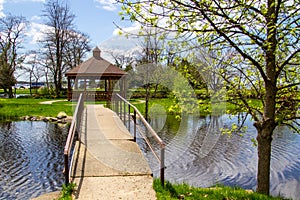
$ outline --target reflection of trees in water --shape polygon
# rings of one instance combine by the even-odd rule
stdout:
[[[163,137],[163,141],[167,144],[177,135],[181,122],[175,118],[175,115],[166,115],[162,114],[160,115],[156,115],[150,119],[150,124],[151,126],[162,139]],[[141,132],[145,135],[147,135],[150,142],[153,146],[156,151],[158,152],[160,148],[160,147],[156,141],[145,129],[145,128],[138,118],[137,122],[138,126],[137,131],[138,133]],[[151,150],[143,140],[139,134],[137,135],[138,139],[138,143],[143,151],[146,152],[150,152]]]
[[[47,135],[49,142],[49,144],[55,145],[57,147],[61,147],[65,145],[66,138],[68,133],[69,125],[63,125],[50,123],[46,123],[46,128],[43,130],[47,131],[46,135]]]
[[[193,142],[190,149],[189,153],[195,156],[194,163],[196,165],[207,167],[214,165],[220,165],[220,163],[225,162],[224,164],[237,154],[238,154],[241,147],[241,138],[236,136],[231,136],[221,133],[220,129],[224,127],[223,116],[210,116],[203,121],[203,125],[198,128],[197,132],[197,136]]]
[[[224,116],[209,116],[205,118],[202,118],[190,116],[184,116],[181,121],[177,121],[174,116],[168,116],[163,129],[159,133],[160,137],[163,139],[167,146],[166,149],[166,154],[167,164],[172,165],[173,162],[184,165],[189,165],[193,162],[193,165],[200,165],[204,167],[208,167],[217,163],[233,160],[231,158],[238,154],[241,147],[241,137],[234,135],[230,136],[221,134],[220,130],[224,125]],[[157,119],[153,119],[152,124],[155,128],[159,117]],[[149,148],[145,146],[146,153]],[[157,150],[159,150],[158,146],[155,145]],[[154,140],[152,144],[155,144]]]
[[[254,179],[255,175],[254,170],[256,165],[246,163],[248,158],[244,158],[239,154],[248,146],[243,142],[244,138],[237,135],[238,134],[226,135],[220,133],[220,129],[231,122],[226,120],[226,115],[221,116],[211,116],[203,119],[199,119],[199,125],[196,134],[187,151],[183,153],[180,159],[179,159],[170,166],[168,170],[167,175],[171,181],[187,182],[194,185],[208,186],[220,182],[234,185],[239,183],[239,181],[244,182],[251,188],[255,183]],[[243,176],[245,173],[250,175]]]

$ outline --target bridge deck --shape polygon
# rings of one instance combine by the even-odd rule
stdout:
[[[86,108],[86,115],[81,136],[81,142],[77,142],[75,150],[71,177],[77,186],[76,199],[156,199],[155,192],[152,187],[153,180],[151,175],[152,173],[140,149],[137,144],[133,142],[133,138],[117,115],[109,109],[105,108],[101,105],[88,105]]]

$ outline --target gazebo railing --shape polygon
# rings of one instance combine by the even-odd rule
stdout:
[[[86,101],[106,101],[111,100],[112,94],[111,92],[101,91],[78,91],[74,90],[69,92],[68,93],[68,98],[69,100],[74,99],[78,99],[80,94],[82,93]]]
[[[143,134],[141,128],[139,132],[139,133],[142,137],[151,150],[155,157],[158,161],[160,164],[160,177],[162,185],[164,185],[165,160],[165,144],[163,141],[157,134],[151,126],[146,120],[136,107],[129,102],[119,94],[115,94],[113,97],[112,104],[112,108],[118,115],[125,125],[127,118],[128,120],[128,129],[130,132],[130,119],[132,119],[134,124],[133,130],[134,140],[136,143],[137,132],[137,128],[140,127],[137,123],[137,119],[139,119],[143,124],[147,132],[151,134],[151,135],[159,145],[160,147],[160,155],[159,155],[155,152],[154,148],[145,134]],[[131,118],[131,115],[130,110],[133,109],[133,115]]]

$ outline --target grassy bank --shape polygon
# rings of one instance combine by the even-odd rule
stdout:
[[[166,182],[163,188],[159,179],[154,179],[154,187],[156,194],[158,200],[173,200],[177,199],[204,200],[241,200],[239,199],[248,200],[253,200],[251,199],[260,200],[281,200],[284,198],[277,198],[252,192],[253,191],[248,191],[238,188],[233,188],[225,186],[218,186],[210,188],[198,188],[192,187],[186,184],[173,184]]]
[[[35,99],[31,98],[19,99],[12,99],[0,98],[0,121],[6,121],[17,120],[24,116],[44,116],[55,117],[60,111],[64,111],[67,115],[72,116],[74,107],[74,103],[65,101],[59,102],[55,102],[51,104],[41,104],[41,102],[48,101],[54,99]]]

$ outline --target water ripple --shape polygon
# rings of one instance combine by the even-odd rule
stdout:
[[[13,122],[9,123],[0,123],[0,189],[0,200],[21,199],[29,199],[37,196],[43,193],[58,190],[61,186],[63,182],[63,147],[67,133],[68,127],[62,128],[58,127],[57,125],[43,122]]]
[[[166,143],[166,170],[165,175],[167,180],[178,183],[184,182],[195,186],[206,187],[216,184],[223,184],[233,186],[238,186],[247,189],[255,189],[256,185],[257,163],[257,149],[250,140],[256,138],[256,131],[249,119],[246,122],[248,129],[244,136],[240,136],[239,134],[225,135],[220,134],[219,129],[222,127],[229,127],[233,123],[237,123],[237,118],[224,115],[220,117],[195,118],[190,116],[176,124],[176,120],[165,118],[166,125],[158,132],[162,138]],[[288,198],[299,199],[300,195],[300,151],[299,147],[300,143],[300,135],[291,133],[288,128],[280,127],[275,130],[272,146],[271,169],[271,184],[270,191],[272,195],[280,195]],[[155,176],[159,176],[159,168],[156,160],[149,152],[145,146],[141,144]],[[159,121],[159,119],[154,119],[153,123]]]

